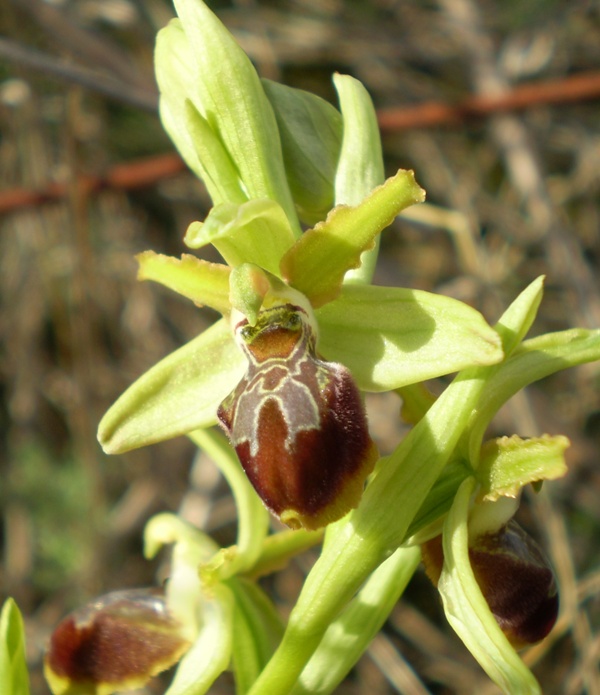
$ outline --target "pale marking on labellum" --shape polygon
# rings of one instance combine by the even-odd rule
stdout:
[[[256,360],[247,346],[241,341],[250,363],[248,371],[249,379],[237,402],[232,427],[232,442],[235,448],[247,440],[250,444],[250,456],[256,457],[259,447],[258,429],[260,414],[264,405],[270,400],[275,400],[287,426],[288,432],[285,442],[286,449],[291,452],[297,434],[302,431],[307,431],[320,428],[321,422],[318,405],[309,387],[300,380],[303,365],[309,363],[321,390],[331,378],[321,361],[312,355],[311,347],[314,342],[311,327],[303,319],[301,335],[289,356],[285,358],[277,357],[268,358],[260,363]],[[265,385],[267,381],[276,382]],[[327,367],[334,367],[327,362]]]

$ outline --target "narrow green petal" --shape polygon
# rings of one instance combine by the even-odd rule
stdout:
[[[467,522],[470,498],[475,486],[474,478],[469,478],[461,485],[445,523],[443,540],[444,556],[444,565],[438,586],[444,605],[446,615],[453,628],[492,680],[508,695],[536,695],[541,692],[538,683],[503,634],[491,612],[473,574],[468,555],[468,535]]]
[[[301,674],[298,684],[292,691],[292,695],[326,695],[334,691],[358,660],[371,641],[379,631],[408,584],[420,562],[420,551],[418,547],[399,549],[376,569],[357,595],[336,621],[330,624],[317,649]]]
[[[138,280],[153,280],[171,289],[189,299],[199,306],[207,305],[223,314],[227,314],[230,308],[229,301],[229,283],[230,269],[226,266],[215,263],[211,263],[188,254],[184,254],[180,259],[156,253],[150,250],[136,255],[139,266],[138,275]]]
[[[333,209],[325,220],[303,234],[281,261],[281,271],[284,278],[294,287],[306,295],[316,308],[338,296],[346,271],[359,266],[362,252],[372,247],[377,236],[403,209],[424,199],[424,192],[415,182],[413,172],[402,170],[375,189],[364,201],[354,207],[342,205]]]
[[[119,453],[184,434],[196,429],[216,424],[216,408],[242,378],[246,368],[246,360],[234,343],[227,320],[222,319],[197,337],[164,359],[139,378],[113,405],[105,415],[99,425],[98,438],[106,453]]]
[[[567,470],[564,454],[570,443],[566,437],[544,435],[540,437],[524,439],[514,435],[510,437],[502,437],[488,442],[482,447],[481,460],[476,475],[481,485],[481,493],[484,499],[493,501],[502,496],[516,497],[523,486],[540,481],[557,479],[565,475]]]
[[[316,315],[320,328],[319,351],[325,358],[344,363],[351,371],[362,391],[384,391],[456,371],[470,366],[495,364],[503,358],[498,335],[485,321],[479,312],[458,300],[418,290],[361,285],[346,285],[336,300],[318,309]]]
[[[385,178],[380,134],[375,110],[370,96],[364,86],[352,76],[336,74],[333,79],[337,91],[344,124],[342,146],[335,181],[335,204],[359,205],[369,194],[372,190],[383,183]],[[348,271],[345,277],[345,281],[371,282],[377,260],[380,236],[377,236],[373,248],[362,253],[360,267]]]
[[[212,208],[204,223],[194,222],[189,226],[184,240],[187,246],[195,249],[210,244],[214,245],[229,265],[234,267],[244,263],[253,263],[267,270],[275,275],[279,275],[279,264],[281,257],[294,243],[294,235],[284,211],[279,204],[272,200],[264,198],[247,201],[240,205],[225,203]]]
[[[210,588],[210,595],[207,591],[202,603],[200,619],[201,623],[200,632],[195,642],[180,663],[173,680],[165,695],[203,695],[207,693],[219,675],[228,668],[231,657],[233,633],[233,608],[234,598],[229,588],[221,583]]]
[[[264,79],[263,86],[274,111],[279,129],[287,178],[300,218],[304,223],[313,225],[324,218],[335,203],[334,184],[342,137],[342,116],[336,108],[317,95]]]
[[[249,59],[226,28],[201,0],[175,0],[175,6],[192,51],[193,78],[188,86],[190,99],[199,113],[203,116],[221,141],[238,171],[248,198],[270,198],[282,206],[296,234],[301,233],[286,178],[276,120],[257,73]]]
[[[29,695],[29,679],[25,656],[25,637],[23,620],[20,611],[12,598],[7,598],[3,605],[0,617],[0,692],[12,695]]]

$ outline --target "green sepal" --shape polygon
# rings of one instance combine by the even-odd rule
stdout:
[[[297,685],[292,690],[292,695],[326,695],[334,690],[349,672],[381,628],[402,594],[420,562],[420,550],[416,547],[399,549],[376,569],[355,597],[336,620],[329,625],[318,647],[302,672]]]
[[[480,464],[475,475],[480,485],[480,494],[484,500],[494,501],[502,496],[517,497],[522,486],[539,481],[557,479],[565,475],[567,471],[564,453],[571,442],[564,436],[554,436],[544,435],[540,437],[524,439],[514,435],[510,437],[502,437],[486,442],[482,448]]]
[[[29,679],[25,655],[25,636],[23,620],[16,603],[11,597],[4,602],[0,616],[0,692],[12,695],[29,695]]]
[[[342,205],[333,209],[325,220],[306,232],[302,236],[281,259],[281,273],[286,281],[309,298],[313,306],[318,307],[332,300],[339,294],[344,276],[348,270],[359,267],[362,252],[372,247],[378,234],[405,208],[424,199],[424,191],[415,183],[413,171],[400,170],[397,174],[375,189],[359,204],[354,207]]]
[[[470,366],[495,364],[503,358],[498,335],[485,321],[479,312],[458,300],[423,291],[353,284],[343,287],[339,298],[315,311],[320,328],[319,351],[325,358],[341,362],[350,369],[360,389],[367,391],[385,391],[457,371]]]
[[[343,127],[341,114],[335,107],[316,95],[268,80],[262,79],[264,90],[273,108],[279,129],[287,179],[300,219],[306,224],[313,225],[324,218],[335,203],[334,185],[337,165],[340,153]]]
[[[501,364],[488,368],[485,379],[491,379],[496,372],[502,369],[512,354],[520,345],[522,340],[527,333],[536,317],[537,311],[543,296],[544,276],[539,276],[516,297],[502,315],[494,327],[501,339],[505,358]],[[488,411],[489,418],[484,426],[479,407],[473,418],[463,444],[466,457],[474,468],[478,467],[481,448],[485,431],[493,416],[503,403],[498,403],[494,411]]]
[[[215,424],[217,407],[239,382],[247,367],[246,359],[234,343],[228,323],[224,318],[197,337],[162,360],[133,383],[110,408],[101,420],[98,431],[98,439],[106,453],[120,453],[153,443],[185,434],[193,430]]]
[[[381,141],[376,113],[370,95],[362,84],[352,76],[336,74],[333,79],[337,91],[343,118],[343,139],[335,181],[335,204],[358,205],[378,186],[384,182],[385,177]],[[345,281],[371,282],[377,260],[380,237],[376,236],[372,249],[364,251],[361,257],[359,267],[348,271],[345,276]]]
[[[249,689],[271,657],[283,633],[283,624],[272,602],[256,583],[240,578],[234,578],[227,583],[235,598],[234,612],[232,656],[232,665],[236,686],[236,695],[244,695]]]
[[[187,246],[194,249],[210,244],[214,245],[230,266],[235,267],[245,262],[255,264],[267,270],[275,275],[279,275],[279,263],[281,258],[293,244],[295,238],[285,213],[278,203],[267,198],[249,200],[241,205],[226,203],[213,207],[204,222],[192,222],[188,228],[184,240]]]
[[[152,560],[165,545],[174,545],[172,564],[172,569],[177,569],[180,565],[196,569],[201,564],[207,562],[214,553],[218,551],[218,547],[212,538],[175,514],[164,512],[151,517],[146,524],[144,531],[144,557]]]
[[[248,199],[268,198],[281,204],[296,235],[301,232],[286,178],[276,120],[254,66],[230,33],[202,0],[175,0],[175,6],[189,44],[193,48],[188,97],[200,115],[205,119],[220,141],[237,170]],[[161,92],[167,93],[170,85],[165,81],[161,86]]]
[[[234,597],[228,586],[217,583],[203,594],[200,612],[201,623],[198,635],[193,645],[180,662],[172,682],[164,695],[203,695],[209,691],[214,682],[229,666],[232,654]]]
[[[184,627],[186,637],[190,643],[194,643],[203,620],[201,610],[203,595],[199,577],[198,568],[212,558],[219,548],[211,538],[176,515],[167,512],[153,516],[147,523],[144,530],[144,557],[152,560],[163,546],[172,545],[170,574],[166,587],[167,603],[171,612]]]
[[[443,601],[445,613],[450,624],[491,679],[507,694],[537,695],[541,692],[537,681],[510,644],[491,612],[472,571],[468,551],[469,535],[467,525],[471,497],[475,488],[475,478],[469,478],[462,483],[444,525],[443,541],[444,563],[438,586]]]
[[[230,308],[229,301],[229,278],[231,271],[227,266],[216,263],[212,263],[188,254],[183,254],[180,259],[148,250],[137,255],[136,259],[139,265],[138,280],[153,280],[191,300],[198,306],[208,306],[223,314],[227,314]]]

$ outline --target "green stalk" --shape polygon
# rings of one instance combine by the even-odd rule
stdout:
[[[316,649],[328,628],[368,577],[401,543],[412,520],[433,484],[448,460],[478,400],[485,382],[487,367],[467,370],[459,375],[395,451],[368,487],[359,508],[351,514],[348,521],[322,555],[307,578],[303,590],[291,615],[283,640],[269,663],[250,691],[251,695],[287,695],[295,684],[302,670]]]
[[[361,590],[336,621],[329,626],[319,645],[303,672],[300,680],[293,691],[293,695],[326,695],[334,690],[358,660],[373,638],[379,631],[408,584],[420,562],[421,555],[419,546],[407,548],[400,548],[374,571]]]

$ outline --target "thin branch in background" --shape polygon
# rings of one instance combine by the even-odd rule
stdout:
[[[65,82],[79,85],[94,92],[100,93],[113,100],[147,111],[156,113],[158,105],[158,91],[133,86],[113,78],[73,64],[69,62],[25,46],[16,41],[0,37],[0,56],[22,68],[24,67],[51,75]]]
[[[84,28],[73,22],[65,12],[41,0],[13,0],[14,5],[21,11],[26,12],[33,21],[44,31],[44,35],[49,38],[59,50],[72,54],[79,62],[83,62],[92,67],[105,70],[107,74],[114,75],[122,82],[138,89],[151,89],[154,83],[152,75],[141,72],[132,61],[130,55],[122,50],[120,46],[106,38]]]
[[[178,155],[169,153],[140,159],[133,162],[117,165],[108,170],[104,176],[79,176],[78,183],[84,193],[91,193],[106,189],[129,190],[147,187],[177,174],[185,170],[185,164]],[[22,188],[14,188],[0,192],[0,214],[10,212],[24,207],[37,206],[46,203],[59,201],[67,195],[68,188],[66,183],[60,182],[55,182],[37,190]]]
[[[522,86],[499,96],[472,96],[455,105],[431,102],[411,107],[398,107],[378,110],[379,127],[385,132],[432,127],[444,124],[454,127],[468,117],[487,117],[514,109],[524,109],[546,104],[562,104],[580,100],[600,98],[600,73],[592,72],[563,80]],[[23,65],[55,75],[61,79],[81,85],[115,99],[152,112],[157,111],[157,94],[146,91],[136,91],[126,85],[21,46],[17,43],[0,37],[0,54]],[[82,177],[81,183],[90,193],[107,188],[127,190],[149,186],[185,170],[185,165],[176,153],[149,157],[113,167],[103,176]],[[51,183],[41,189],[13,188],[0,192],[0,214],[61,199],[66,195],[66,186],[61,183]]]
[[[600,72],[588,72],[558,80],[522,85],[499,95],[473,95],[455,104],[433,101],[410,106],[399,106],[378,110],[378,120],[380,128],[384,133],[419,128],[428,128],[441,125],[457,125],[470,118],[479,118],[499,113],[526,109],[539,106],[564,104],[600,98]]]
[[[562,277],[573,292],[570,301],[575,323],[587,326],[600,325],[600,306],[595,289],[596,279],[571,231],[565,228],[559,212],[553,204],[540,164],[539,157],[525,123],[512,114],[494,112],[490,122],[490,131],[506,167],[508,175],[520,197],[532,232],[530,243],[545,241],[548,262],[556,277]],[[486,31],[479,8],[472,0],[439,0],[440,6],[448,15],[448,26],[463,47],[469,63],[474,91],[482,98],[495,101],[512,93],[508,81],[497,64],[493,41]]]

